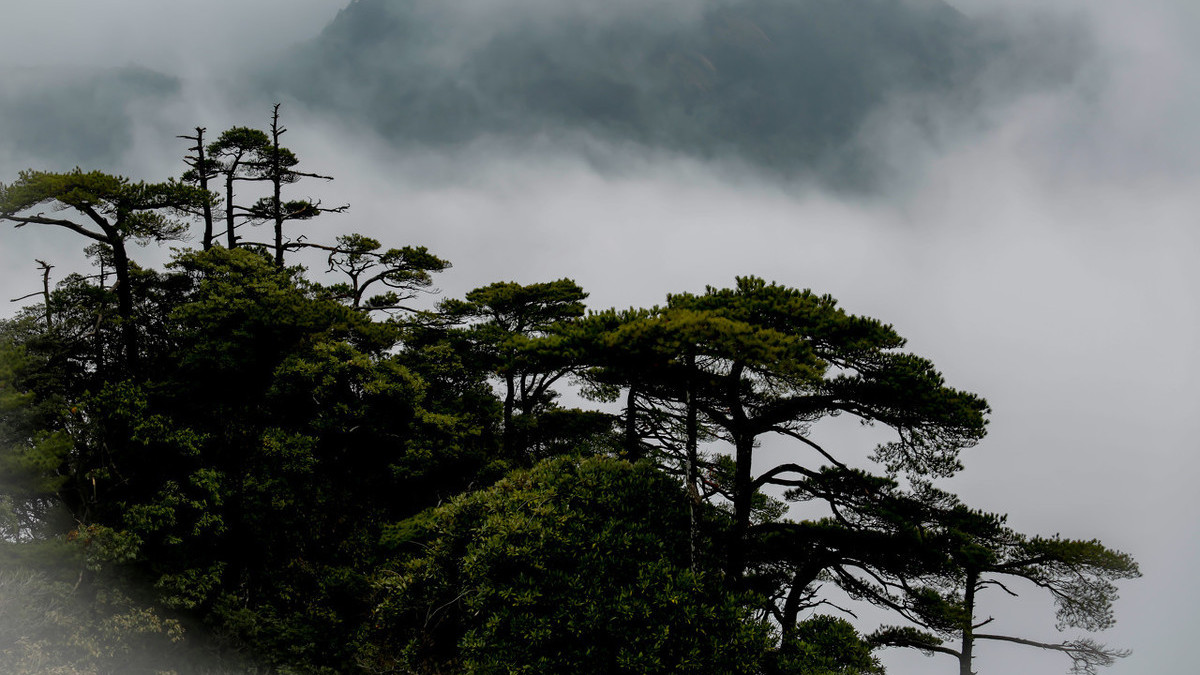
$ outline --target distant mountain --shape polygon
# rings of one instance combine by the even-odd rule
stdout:
[[[256,61],[215,75],[225,89],[214,94],[244,106],[294,100],[351,126],[365,127],[398,144],[449,147],[492,138],[570,143],[593,138],[706,158],[735,158],[782,174],[813,174],[831,186],[869,187],[881,173],[880,150],[858,133],[893,102],[906,111],[910,129],[985,112],[998,98],[981,81],[1011,97],[1027,89],[1065,82],[1080,62],[1076,33],[1026,22],[1017,30],[970,19],[941,0],[400,0],[353,0],[318,36],[272,61]],[[135,111],[162,110],[182,92],[181,80],[143,67],[17,69],[0,66],[0,160],[48,168],[81,165],[112,170],[133,144]],[[596,161],[621,161],[625,155],[596,153]],[[178,133],[209,120],[182,120]],[[573,146],[590,152],[607,145],[583,142]]]
[[[270,75],[270,84],[312,106],[367,124],[391,139],[429,144],[458,144],[490,134],[523,135],[579,131],[707,157],[729,155],[788,171],[810,168],[862,178],[863,149],[848,145],[866,118],[894,97],[964,101],[971,83],[1005,48],[962,14],[940,0],[611,0],[610,4],[578,0],[462,0],[355,0],[313,41],[293,53]]]
[[[179,92],[181,83],[175,78],[136,65],[118,68],[0,68],[0,153],[36,163],[36,168],[65,170],[75,166],[111,170],[134,141],[134,124],[129,111],[149,103],[161,103]]]

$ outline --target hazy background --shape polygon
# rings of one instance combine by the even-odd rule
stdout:
[[[699,4],[614,2],[609,9],[558,15],[566,1],[423,3],[404,20],[428,41],[407,44],[406,60],[386,51],[368,63],[400,65],[377,70],[336,49],[336,29],[313,43],[345,3],[313,0],[188,2],[47,0],[5,8],[0,34],[0,181],[25,167],[64,171],[78,164],[153,180],[179,174],[185,143],[174,138],[201,124],[212,134],[235,124],[266,127],[272,101],[284,101],[285,140],[309,169],[337,177],[333,184],[298,185],[297,192],[352,206],[349,213],[313,222],[309,233],[363,231],[394,245],[422,244],[456,264],[438,283],[451,296],[499,279],[532,282],[570,276],[590,291],[592,308],[653,305],[668,293],[729,284],[741,273],[833,294],[850,311],[887,320],[942,369],[951,385],[986,395],[994,410],[988,439],[964,455],[966,470],[945,485],[976,507],[1007,513],[1018,531],[1098,539],[1137,557],[1145,577],[1125,585],[1116,628],[1098,638],[1135,652],[1108,673],[1190,673],[1200,594],[1197,392],[1200,278],[1196,221],[1200,205],[1200,9],[1187,0],[1029,2],[956,0],[957,16],[931,0],[865,0],[863,5],[913,18],[917,45],[934,45],[919,68],[876,71],[851,60],[892,48],[859,32],[831,36],[847,60],[818,69],[865,96],[825,129],[838,142],[793,162],[771,157],[761,136],[736,122],[757,99],[786,110],[802,67],[782,69],[740,108],[724,93],[744,78],[722,75],[676,96],[661,93],[712,71],[694,58],[722,47],[701,41]],[[0,232],[0,302],[39,289],[34,256],[57,264],[56,275],[81,266],[83,241],[66,234],[26,228]],[[1050,602],[1031,591],[1014,605],[995,597],[996,631],[1056,642]],[[986,642],[977,647],[979,672],[1061,673],[1070,665],[1059,655]],[[507,78],[539,58],[514,51],[521,44],[543,49],[606,48],[606,60],[554,55],[555,68],[511,84]],[[953,660],[894,650],[883,653],[891,674],[952,672]],[[780,114],[752,126],[782,143],[805,133]],[[556,90],[587,100],[592,81],[615,89],[597,102],[555,109]],[[475,115],[412,114],[409,106],[444,100]],[[501,53],[495,71],[473,66],[486,46]],[[632,103],[605,117],[590,114],[616,98]],[[606,27],[583,39],[560,28]],[[639,60],[625,71],[612,65],[622,52]],[[725,130],[730,143],[713,144],[710,130]],[[742,2],[705,3],[735,13]],[[612,48],[612,36],[629,34],[625,48]]]

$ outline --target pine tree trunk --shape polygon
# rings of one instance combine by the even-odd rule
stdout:
[[[234,180],[234,172],[237,168],[231,168],[226,176],[226,214],[227,236],[227,248],[231,250],[237,247],[237,241],[234,229],[234,208],[233,204],[234,192],[233,188]]]
[[[48,331],[52,331],[54,327],[53,322],[53,315],[51,303],[50,282],[49,284],[50,272],[52,266],[43,261],[38,260],[43,272],[43,295],[46,325]]]
[[[506,394],[504,402],[503,417],[503,448],[506,454],[511,454],[514,450],[515,431],[513,428],[513,418],[515,399],[515,385],[514,378],[511,372],[505,374],[506,388]]]
[[[748,432],[746,415],[740,400],[741,375],[744,369],[743,364],[735,363],[728,377],[728,390],[726,394],[729,403],[732,426],[730,430],[735,442],[735,473],[733,490],[734,512],[734,525],[731,533],[727,558],[727,576],[732,583],[739,585],[744,575],[746,560],[746,541],[750,523],[753,492],[752,467],[754,436]]]
[[[815,581],[821,569],[821,565],[815,556],[811,556],[806,563],[795,572],[785,601],[781,623],[782,640],[786,640],[794,635],[800,609],[800,602],[805,589]]]
[[[736,442],[734,501],[734,526],[731,534],[727,562],[727,574],[730,580],[738,583],[743,578],[746,564],[746,552],[747,538],[751,517],[752,496],[753,498],[751,469],[754,440],[752,436],[738,436]]]
[[[212,203],[207,199],[209,174],[204,152],[204,128],[197,126],[197,163],[196,167],[198,186],[207,194],[203,206],[204,232],[202,244],[203,250],[208,250],[213,246],[214,230]]]
[[[694,571],[696,563],[696,541],[698,536],[697,511],[700,499],[697,487],[698,475],[698,436],[696,395],[694,382],[695,360],[694,354],[688,353],[687,360],[688,376],[686,398],[687,411],[686,415],[687,489],[689,500],[689,528],[690,566]]]
[[[964,626],[959,660],[960,664],[960,675],[975,675],[971,668],[973,656],[974,600],[978,576],[978,572],[972,568],[967,574],[964,600],[967,617]]]
[[[118,236],[110,235],[109,242],[113,252],[114,267],[118,300],[118,312],[121,323],[122,344],[125,354],[125,362],[131,371],[136,369],[139,359],[136,328],[134,317],[132,285],[130,278],[130,265],[123,241]]]
[[[280,104],[276,103],[273,110],[271,128],[272,144],[271,169],[271,179],[273,190],[272,214],[274,219],[274,234],[275,262],[277,266],[282,268],[284,264],[283,229],[284,216],[281,198],[281,185],[283,180],[280,151],[279,137],[283,132],[279,126],[279,110]]]
[[[635,384],[630,386],[627,398],[627,402],[625,418],[625,437],[624,442],[626,454],[630,461],[636,461],[642,458],[641,447],[636,428],[636,410],[637,388]]]

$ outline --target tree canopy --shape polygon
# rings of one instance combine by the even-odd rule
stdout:
[[[888,324],[843,310],[832,297],[747,276],[700,293],[668,294],[660,307],[587,312],[585,290],[571,279],[486,284],[458,298],[425,299],[450,263],[418,244],[392,246],[360,234],[335,234],[328,242],[283,238],[286,220],[320,212],[319,199],[285,202],[279,190],[303,177],[294,153],[281,146],[277,108],[270,132],[234,126],[208,144],[197,126],[183,180],[146,183],[98,172],[24,172],[0,189],[0,222],[64,227],[86,238],[97,273],[69,275],[50,288],[51,264],[43,261],[40,300],[0,326],[0,607],[26,625],[0,624],[0,665],[13,672],[338,673],[612,673],[878,674],[877,648],[907,647],[954,656],[967,675],[979,640],[1005,641],[1062,653],[1084,674],[1127,654],[1084,634],[1061,642],[991,629],[980,609],[995,591],[1049,593],[1061,628],[1090,633],[1111,627],[1118,582],[1140,575],[1134,559],[1097,541],[1022,534],[942,489],[985,435],[989,407],[982,397],[954,388]],[[199,249],[178,249],[162,269],[137,264],[129,245],[181,240],[195,223],[202,231]],[[842,415],[874,429],[835,448],[820,440],[821,426]],[[893,623],[862,625],[827,589],[890,612]],[[234,234],[239,225],[272,221],[274,241],[256,244]],[[284,251],[325,257],[326,277],[284,262]],[[768,438],[788,454],[771,466],[756,449]],[[244,207],[234,185],[270,193]],[[589,398],[603,405],[581,410],[562,401]],[[212,222],[218,214],[226,219],[224,246]],[[223,200],[207,190],[210,179],[225,189]]]
[[[126,178],[94,171],[85,173],[79,168],[65,173],[25,170],[11,185],[0,184],[0,221],[9,221],[20,227],[31,224],[63,227],[105,246],[112,255],[125,358],[131,368],[138,360],[137,330],[133,320],[133,296],[128,241],[141,244],[180,239],[186,231],[187,224],[171,215],[210,200],[207,193],[171,180],[159,183],[133,182]],[[76,213],[76,218],[49,216],[35,208],[46,205],[57,211],[70,210]]]

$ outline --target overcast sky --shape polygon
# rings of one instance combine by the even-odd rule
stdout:
[[[953,386],[983,394],[994,410],[988,439],[964,455],[966,470],[945,485],[976,507],[1007,513],[1018,531],[1099,539],[1136,556],[1145,578],[1124,585],[1116,628],[1098,637],[1135,654],[1107,671],[1115,675],[1194,672],[1192,641],[1200,625],[1199,453],[1200,309],[1200,234],[1200,6],[1189,0],[1060,0],[1052,10],[1091,31],[1100,49],[1071,85],[1023,97],[987,112],[979,132],[935,147],[912,138],[902,117],[883,116],[870,132],[910,178],[881,194],[848,198],[740,168],[631,147],[605,147],[626,169],[608,173],[555,142],[481,142],[451,150],[394,152],[366,133],[333,125],[297,109],[288,110],[289,142],[311,169],[337,176],[334,183],[316,188],[328,203],[350,202],[352,211],[325,226],[368,232],[391,244],[423,244],[455,263],[439,284],[450,295],[497,280],[531,282],[571,276],[591,292],[593,308],[659,304],[667,293],[727,284],[746,273],[835,295],[846,309],[893,323],[916,352],[933,359]],[[336,1],[275,0],[207,2],[45,0],[6,7],[0,31],[0,63],[27,66],[142,65],[184,77],[181,94],[157,108],[131,111],[141,123],[118,167],[107,167],[145,177],[178,174],[181,145],[172,137],[195,126],[265,125],[268,112],[222,97],[221,72],[317,34],[342,6]],[[37,290],[33,256],[76,266],[81,241],[27,229],[0,233],[0,300]],[[986,643],[976,648],[980,673],[1061,673],[1070,665],[1057,655]],[[1049,605],[1031,591],[1015,610],[995,609],[1013,633],[1056,641]],[[972,15],[1020,25],[1042,1],[959,0],[955,5]],[[953,672],[951,659],[888,651],[884,657],[894,675]],[[0,156],[0,181],[37,158]]]

